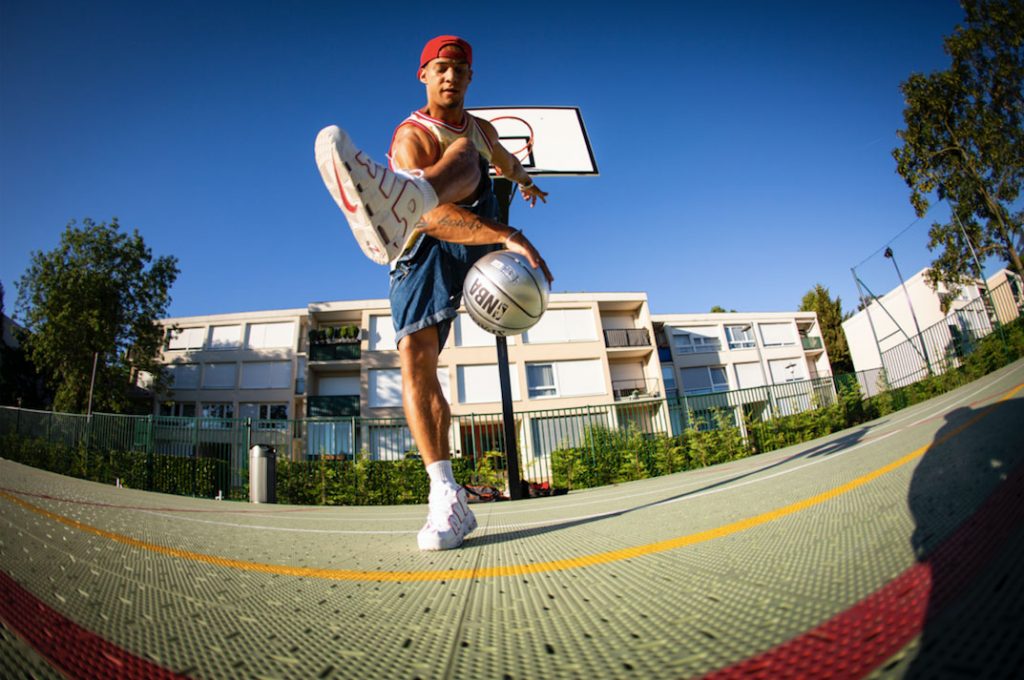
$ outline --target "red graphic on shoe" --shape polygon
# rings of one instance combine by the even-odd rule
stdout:
[[[338,168],[336,159],[334,159],[335,171],[335,178],[343,205],[349,212],[354,214],[357,210],[357,206],[352,204],[348,201],[340,179],[339,169]]]
[[[377,168],[380,167],[376,163],[369,159],[364,159],[363,151],[360,151],[355,154],[354,160],[366,168],[370,178],[375,179],[377,175]]]
[[[391,210],[396,220],[405,226],[404,227],[400,236],[404,236],[408,231],[410,226],[407,217],[399,213],[399,207],[403,201],[403,197],[411,181],[403,181],[401,189],[392,204]],[[407,198],[410,203],[410,207],[415,211],[415,197]]]

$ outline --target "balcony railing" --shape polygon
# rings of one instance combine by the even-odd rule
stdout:
[[[355,343],[317,343],[310,346],[309,361],[342,361],[359,360],[361,356],[361,348],[359,344]]]
[[[612,348],[625,347],[649,347],[651,343],[650,335],[647,329],[612,329],[604,331],[606,347]]]
[[[802,336],[801,339],[802,345],[804,350],[818,350],[823,348],[823,343],[821,337],[807,336]]]
[[[618,400],[634,398],[655,398],[661,396],[658,391],[659,382],[655,379],[628,379],[626,380],[616,380],[612,381],[614,399]]]
[[[307,398],[307,417],[360,417],[360,398],[357,394],[352,396],[313,396]]]

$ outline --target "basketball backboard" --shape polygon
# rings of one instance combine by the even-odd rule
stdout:
[[[575,107],[483,107],[466,109],[472,115],[488,120],[494,125],[503,146],[516,157],[533,176],[562,176],[597,175],[598,171],[592,150],[579,109]]]

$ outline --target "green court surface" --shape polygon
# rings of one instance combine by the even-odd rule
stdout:
[[[1024,664],[1024,581],[1019,578],[1024,538],[1024,360],[953,392],[825,439],[707,469],[549,498],[473,505],[480,527],[456,552],[420,553],[415,541],[426,507],[313,507],[258,505],[161,495],[66,478],[0,459],[0,676],[9,677],[185,675],[200,678],[684,678],[715,674],[724,677],[1013,677]]]

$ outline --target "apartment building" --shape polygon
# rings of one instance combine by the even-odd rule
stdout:
[[[163,319],[168,332],[162,360],[171,374],[172,392],[154,397],[154,411],[162,415],[284,421],[303,418],[331,418],[332,423],[306,423],[301,442],[292,442],[293,452],[315,455],[325,452],[349,454],[363,449],[380,458],[398,457],[413,446],[407,429],[397,421],[402,417],[400,367],[387,299],[311,303],[308,308]],[[601,407],[601,416],[617,422],[616,402],[663,397],[664,392],[646,293],[553,293],[546,314],[529,332],[508,340],[512,398],[523,449],[544,456],[565,438],[560,425],[566,409]],[[438,377],[454,415],[454,449],[482,446],[500,430],[501,396],[494,337],[481,330],[461,310],[439,359]],[[461,420],[472,415],[471,431],[462,433]]]
[[[842,327],[846,337],[856,372],[876,372],[883,367],[883,356],[912,340],[919,347],[915,365],[900,366],[886,365],[887,369],[896,376],[915,374],[925,369],[925,356],[932,363],[946,355],[950,337],[947,332],[926,334],[929,329],[951,323],[960,331],[983,335],[991,331],[991,324],[983,302],[984,286],[980,281],[963,287],[955,296],[941,283],[934,288],[925,280],[926,267],[907,279],[904,286],[895,287],[843,322]],[[918,339],[918,333],[924,334],[923,343]],[[943,301],[949,305],[943,310]]]
[[[997,324],[1010,323],[1019,317],[1024,307],[1024,287],[1018,275],[1003,269],[984,282],[976,280],[961,287],[955,296],[940,282],[934,289],[925,279],[926,269],[922,269],[904,283],[869,304],[842,324],[863,392],[871,396],[888,386],[900,387],[958,365],[978,340],[993,332]]]
[[[816,378],[831,378],[831,368],[815,312],[755,313],[662,314],[653,316],[653,324],[658,343],[662,380],[667,396],[692,397],[728,392],[732,395],[728,401],[699,399],[695,403],[734,408],[742,404],[761,409],[765,417],[773,410],[783,415],[794,413],[811,407]],[[798,384],[800,389],[780,390],[772,387]],[[831,381],[827,381],[826,389],[832,390]]]
[[[154,395],[154,412],[159,415],[188,417],[273,419],[288,420],[305,407],[297,388],[303,372],[299,336],[304,326],[307,309],[295,309],[164,319],[161,323],[168,330],[161,359],[169,374],[172,390],[170,394]]]
[[[1019,275],[1005,268],[997,272],[986,281],[988,290],[992,295],[991,303],[994,307],[999,323],[1006,324],[1016,320],[1024,309],[1024,282]]]

